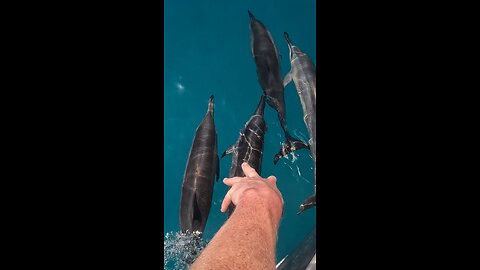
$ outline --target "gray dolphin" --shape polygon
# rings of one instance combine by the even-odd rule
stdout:
[[[200,237],[204,230],[211,206],[212,196],[213,192],[214,178],[218,181],[219,173],[219,159],[217,153],[217,134],[214,121],[214,96],[212,95],[209,100],[208,109],[206,114],[196,131],[189,155],[183,181],[180,208],[180,226],[182,232],[196,233]]]
[[[289,254],[277,264],[276,269],[279,270],[297,270],[316,269],[316,226],[303,240],[294,250],[293,252]]]
[[[286,137],[285,145],[291,148],[298,149],[309,147],[305,143],[297,139],[290,135],[287,129],[286,118],[286,110],[284,96],[284,87],[281,72],[279,54],[272,37],[270,33],[262,22],[255,18],[253,14],[248,9],[248,13],[250,17],[250,27],[251,49],[257,68],[257,74],[259,82],[267,98],[267,102],[271,107],[277,111],[279,120]]]
[[[300,50],[297,46],[293,45],[289,38],[288,33],[284,32],[285,37],[290,51],[291,71],[285,76],[284,83],[285,86],[293,79],[295,85],[302,105],[304,116],[304,121],[310,137],[308,142],[311,154],[314,164],[314,194],[307,198],[301,205],[298,214],[316,205],[316,69],[315,67],[307,55]],[[297,149],[295,149],[284,144],[279,152],[275,157],[274,162],[275,164],[280,158]]]
[[[244,127],[241,131],[236,143],[231,146],[222,154],[222,158],[227,155],[232,154],[232,160],[229,177],[244,177],[245,175],[241,167],[242,162],[246,162],[260,174],[261,172],[261,166],[263,151],[264,138],[267,128],[264,118],[264,112],[266,96],[262,95],[259,103],[254,113],[246,123]],[[229,216],[234,212],[234,204],[230,204],[228,211]]]

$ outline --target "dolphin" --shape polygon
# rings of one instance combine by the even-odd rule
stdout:
[[[248,10],[248,13],[250,17],[250,37],[252,54],[256,63],[258,80],[267,98],[267,104],[277,111],[281,126],[285,134],[286,140],[285,145],[287,145],[291,148],[299,149],[308,147],[305,143],[297,139],[290,135],[287,129],[286,118],[286,110],[284,96],[284,87],[281,72],[279,54],[272,37],[264,24],[260,21]]]
[[[245,175],[241,167],[242,162],[246,162],[260,174],[261,172],[261,167],[263,152],[264,137],[267,129],[266,123],[264,119],[264,112],[266,96],[263,94],[255,111],[241,131],[236,143],[231,146],[222,154],[221,158],[232,153],[232,161],[229,173],[229,177],[244,177]],[[228,211],[229,216],[233,213],[234,209],[233,204],[230,204]]]
[[[304,120],[306,126],[309,134],[309,139],[308,143],[313,161],[314,165],[314,194],[303,201],[297,214],[316,205],[316,68],[307,55],[300,50],[297,46],[293,45],[289,37],[288,33],[284,32],[284,35],[289,47],[290,55],[291,69],[287,74],[284,80],[284,87],[293,80],[303,108]],[[286,155],[291,152],[296,150],[295,147],[289,147],[289,145],[282,145],[282,149],[277,154],[274,159],[274,163],[278,162],[278,159]]]
[[[199,126],[197,128],[190,151],[183,180],[180,209],[180,223],[181,231],[185,233],[193,233],[201,237],[206,225],[207,219],[210,211],[213,192],[214,178],[218,183],[219,173],[219,158],[217,152],[217,134],[214,121],[214,96],[212,95],[209,100],[207,112]]]
[[[287,270],[285,269],[293,270],[297,270],[316,269],[316,227],[312,229],[312,230],[295,249],[293,252],[288,255],[277,264],[276,269],[279,270]]]

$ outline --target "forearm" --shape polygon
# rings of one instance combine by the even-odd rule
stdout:
[[[234,212],[227,221],[217,233],[190,269],[275,269],[275,247],[277,238],[277,234],[281,213],[272,208],[269,201],[259,196],[254,199],[246,199],[238,204]]]

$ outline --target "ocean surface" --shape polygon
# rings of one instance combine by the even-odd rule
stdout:
[[[289,51],[283,33],[288,32],[293,43],[302,49],[316,64],[316,4],[314,0],[288,0],[240,1],[206,0],[202,1],[166,0],[164,6],[165,27],[164,32],[164,150],[164,203],[164,231],[167,262],[165,269],[181,269],[171,263],[182,249],[172,235],[179,231],[179,210],[182,182],[189,152],[195,131],[206,113],[209,96],[215,95],[215,121],[218,137],[218,156],[236,141],[240,131],[255,109],[263,92],[258,82],[255,63],[251,52],[248,9],[268,28],[281,55],[281,67],[283,77],[290,70]],[[315,208],[296,215],[300,203],[313,193],[313,163],[308,150],[301,150],[281,159],[275,166],[272,159],[285,139],[275,110],[267,105],[265,109],[265,118],[268,128],[265,139],[261,176],[275,175],[278,179],[277,183],[285,202],[285,211],[280,225],[277,246],[277,262],[286,256],[309,232],[316,224]],[[227,189],[221,180],[228,175],[232,156],[227,156],[220,160],[220,181],[215,184],[212,206],[203,238],[207,244],[226,220],[227,215],[220,212],[220,206]],[[285,89],[287,123],[290,133],[308,142],[308,134],[303,119],[303,113],[298,95],[292,81]]]

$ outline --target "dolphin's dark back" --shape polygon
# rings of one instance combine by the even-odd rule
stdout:
[[[265,96],[262,97],[255,112],[251,117],[241,132],[237,142],[236,153],[233,153],[232,161],[232,165],[229,173],[229,177],[233,177],[238,176],[243,177],[245,176],[241,167],[242,162],[246,162],[260,174],[263,151],[264,138],[266,131],[266,123],[263,116],[265,105]]]
[[[253,56],[256,64],[258,79],[261,86],[265,94],[268,98],[267,100],[268,104],[278,112],[278,116],[282,127],[286,132],[286,114],[283,83],[280,66],[280,61],[278,52],[272,37],[263,23],[255,18],[249,10],[250,19],[251,47]]]
[[[300,98],[304,116],[304,121],[309,134],[308,148],[309,147],[314,165],[314,193],[306,199],[302,203],[297,214],[316,205],[316,69],[308,56],[292,43],[287,32],[283,32],[289,48],[290,52],[291,69],[288,76],[286,77],[290,79],[285,81],[286,84],[291,80],[293,80],[298,94]],[[296,149],[297,146],[291,147],[287,144],[285,144],[276,156],[276,161],[280,157]]]
[[[188,159],[183,181],[180,208],[180,226],[182,232],[203,232],[205,227],[211,206],[213,191],[214,179],[216,175],[218,182],[218,167],[219,169],[217,150],[217,137],[213,114],[213,96],[210,96],[209,108],[205,116],[196,131]]]
[[[229,177],[237,177],[235,176],[244,177],[245,175],[241,167],[242,162],[246,162],[260,174],[263,154],[263,150],[264,138],[267,128],[264,118],[264,113],[266,96],[263,94],[255,111],[243,128],[237,141],[233,146],[222,155],[222,157],[226,154],[232,154],[232,161],[229,173]],[[232,203],[229,208],[229,216],[232,213],[234,208]]]

